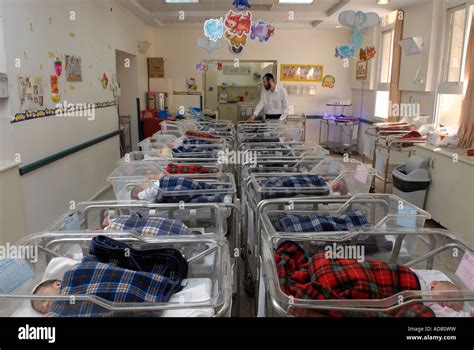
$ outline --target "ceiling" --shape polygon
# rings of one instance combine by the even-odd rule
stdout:
[[[313,28],[326,30],[335,28],[338,24],[338,16],[341,11],[350,10],[361,10],[367,12],[372,11],[382,15],[397,9],[401,9],[416,4],[434,0],[393,0],[387,5],[378,5],[375,0],[314,0],[313,4],[307,5],[280,5],[277,0],[249,0],[254,18],[263,20],[281,28]],[[199,4],[166,4],[164,0],[115,0],[118,4],[127,9],[148,24],[153,26],[168,27],[195,27],[202,24],[207,18],[216,17],[223,17],[228,10],[233,9],[232,0],[200,0]],[[180,11],[184,11],[184,20],[180,20],[179,15]],[[289,11],[294,11],[294,19],[289,19]]]

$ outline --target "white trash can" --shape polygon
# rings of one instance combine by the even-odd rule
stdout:
[[[428,161],[422,157],[413,156],[408,159],[406,164],[400,166],[394,169],[392,173],[393,177],[393,194],[407,201],[420,208],[424,208],[426,196],[430,181],[429,171],[428,170]]]

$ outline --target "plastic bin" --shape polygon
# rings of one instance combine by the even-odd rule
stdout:
[[[422,157],[413,156],[408,159],[406,164],[400,166],[394,169],[392,173],[393,177],[393,194],[415,205],[420,208],[424,208],[427,190],[430,182],[430,178],[428,170],[428,161]]]

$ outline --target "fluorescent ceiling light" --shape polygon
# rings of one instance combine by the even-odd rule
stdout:
[[[377,4],[382,5],[386,5],[390,3],[390,0],[377,0]]]
[[[173,4],[177,4],[194,3],[199,3],[199,0],[163,0],[166,2],[164,3]]]
[[[312,4],[314,0],[279,0],[279,4]]]

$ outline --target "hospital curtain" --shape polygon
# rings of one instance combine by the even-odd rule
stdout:
[[[473,17],[469,38],[465,69],[465,84],[467,84],[466,92],[464,96],[460,121],[458,135],[460,139],[459,148],[470,148],[474,142],[474,15]]]

